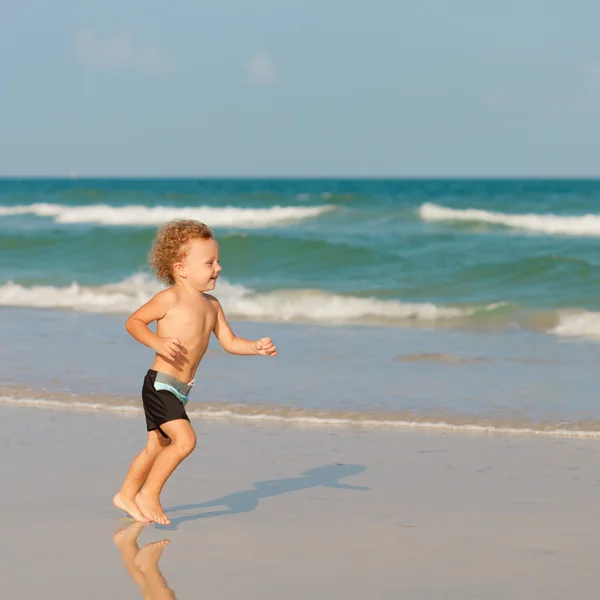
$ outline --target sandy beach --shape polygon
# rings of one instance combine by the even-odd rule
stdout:
[[[127,523],[110,502],[131,457],[146,437],[139,416],[116,416],[98,413],[0,407],[2,432],[3,534],[0,597],[24,600],[48,596],[69,599],[138,598],[139,586],[127,572],[123,557],[131,561],[138,548],[147,547],[137,559],[157,598],[163,598],[161,573],[177,598],[342,598],[505,599],[595,598],[597,584],[596,545],[600,530],[596,514],[600,492],[597,468],[600,451],[598,441],[517,435],[374,430],[366,428],[253,424],[216,420],[195,420],[199,441],[197,451],[181,466],[166,488],[163,500],[173,522],[169,527],[130,528],[112,538]],[[147,545],[168,538],[169,545]]]

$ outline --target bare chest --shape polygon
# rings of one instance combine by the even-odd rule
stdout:
[[[197,303],[179,303],[170,309],[168,313],[158,324],[157,333],[160,335],[178,337],[183,340],[190,340],[209,334],[215,327],[217,312],[213,307],[209,301]]]

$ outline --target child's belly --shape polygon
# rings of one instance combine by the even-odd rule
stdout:
[[[197,369],[206,351],[208,344],[208,335],[205,340],[187,342],[181,339],[180,352],[175,360],[170,360],[160,355],[156,355],[152,368],[157,371],[165,373],[172,376],[188,385],[194,378]]]

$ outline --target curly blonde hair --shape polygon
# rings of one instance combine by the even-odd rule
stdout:
[[[159,279],[170,285],[175,285],[173,270],[174,264],[184,259],[189,250],[188,245],[192,239],[213,239],[214,235],[211,229],[203,223],[195,220],[182,220],[170,221],[158,231],[149,255],[149,263]]]

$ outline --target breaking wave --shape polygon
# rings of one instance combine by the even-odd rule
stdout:
[[[266,293],[259,293],[240,285],[233,285],[221,280],[215,292],[227,314],[233,318],[262,321],[321,322],[329,323],[396,322],[411,320],[434,321],[468,316],[476,310],[439,306],[429,303],[405,303],[395,300],[383,300],[340,295],[319,290],[306,289],[294,290],[278,290]],[[56,308],[87,312],[116,313],[127,313],[136,309],[164,287],[148,275],[139,273],[118,283],[96,286],[83,286],[75,282],[66,287],[44,286],[25,286],[12,282],[0,286],[0,306],[15,306],[39,308]]]
[[[485,328],[504,329],[511,327],[541,331],[561,337],[573,337],[600,338],[600,313],[580,309],[532,310],[502,302],[468,307],[437,305],[433,303],[409,303],[398,300],[385,300],[369,297],[346,296],[316,289],[286,289],[262,293],[221,279],[215,291],[228,317],[239,320],[328,324],[344,324],[431,325],[478,329]],[[132,312],[165,287],[146,273],[137,273],[120,282],[97,286],[85,286],[76,282],[64,287],[44,285],[25,286],[11,281],[0,286],[0,306],[63,309],[83,312],[125,314]]]
[[[476,209],[458,209],[446,207],[430,203],[425,203],[419,207],[419,217],[425,221],[456,221],[493,224],[511,228],[553,235],[582,236],[596,237],[600,236],[600,214],[590,214],[577,216],[546,214],[508,214]]]
[[[163,224],[174,219],[196,219],[204,222],[213,227],[258,227],[289,223],[318,216],[334,209],[335,205],[324,205],[311,207],[275,206],[268,208],[242,208],[231,206],[219,207],[209,206],[187,207],[177,207],[161,206],[149,207],[141,205],[113,206],[105,204],[78,206],[44,203],[14,206],[0,206],[0,215],[8,216],[29,214],[52,218],[55,222],[64,224],[91,223],[115,226],[154,226]]]
[[[559,311],[559,316],[557,325],[549,332],[562,337],[577,337],[600,338],[600,313],[588,311],[579,311],[575,312]]]

